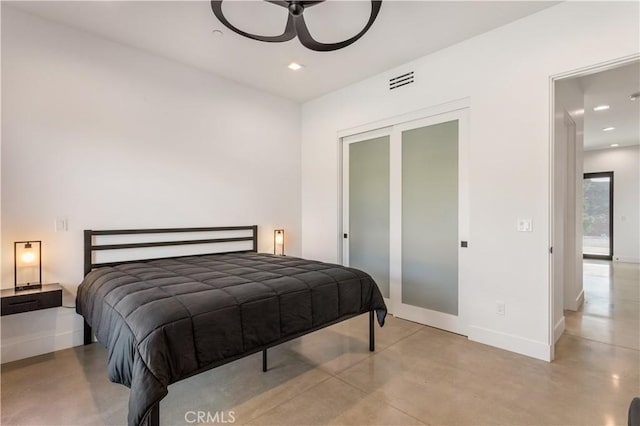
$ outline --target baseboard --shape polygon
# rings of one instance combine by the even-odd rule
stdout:
[[[562,318],[558,321],[554,327],[554,343],[558,341],[558,340],[564,332],[565,330],[565,318],[563,315]]]
[[[580,293],[578,295],[575,300],[576,306],[576,311],[580,309],[584,302],[584,289],[581,289]],[[564,322],[564,318],[563,316],[563,320]]]
[[[489,345],[534,358],[549,362],[552,360],[552,351],[553,347],[549,344],[497,331],[476,326],[470,326],[468,338],[473,341]]]
[[[578,311],[584,302],[584,289],[581,289],[579,294],[572,300],[569,295],[565,300],[565,306],[562,308],[565,310],[574,311],[574,312]]]
[[[614,262],[633,263],[640,263],[640,258],[632,257],[618,256],[614,256]]]

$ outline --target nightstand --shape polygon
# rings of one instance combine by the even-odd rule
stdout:
[[[16,292],[14,288],[0,291],[1,307],[0,316],[2,316],[51,308],[62,306],[62,288],[58,283],[52,284],[43,284],[41,288],[29,290],[25,290]]]

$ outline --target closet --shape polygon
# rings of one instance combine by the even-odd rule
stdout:
[[[468,107],[417,119],[399,120],[390,125],[342,137],[342,160],[343,264],[364,270],[373,276],[385,297],[390,310],[395,316],[466,335],[464,302],[465,262],[472,243],[468,240],[469,183],[468,178]]]

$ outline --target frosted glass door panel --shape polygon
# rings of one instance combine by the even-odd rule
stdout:
[[[349,144],[349,265],[369,273],[377,283],[384,297],[389,297],[389,136]]]
[[[402,303],[454,315],[458,315],[458,198],[458,121],[455,120],[402,132]]]

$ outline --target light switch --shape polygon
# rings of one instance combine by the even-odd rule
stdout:
[[[520,232],[532,232],[532,219],[528,218],[518,218],[518,223],[517,230]]]
[[[67,219],[66,217],[57,217],[55,221],[55,231],[58,232],[65,232],[68,230],[68,226]]]

